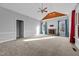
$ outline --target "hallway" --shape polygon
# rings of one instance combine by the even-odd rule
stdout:
[[[46,36],[42,37],[38,37],[40,38],[34,37],[35,38],[31,37],[33,38],[22,39],[18,39],[16,40],[3,43],[0,44],[0,55],[5,56],[68,56],[72,55],[70,56],[77,55],[75,56],[79,55],[79,50],[75,51],[73,51],[72,46],[69,42],[68,38],[64,37],[50,36]]]

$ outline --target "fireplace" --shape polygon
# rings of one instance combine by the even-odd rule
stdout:
[[[56,35],[56,27],[55,29],[54,25],[50,25],[49,29],[48,30],[49,35]]]
[[[56,29],[48,29],[50,35],[56,35]]]

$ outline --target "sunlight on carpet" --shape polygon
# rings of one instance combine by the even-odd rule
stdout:
[[[56,37],[52,36],[51,37],[47,37],[35,38],[25,39],[22,41],[33,41],[40,40],[51,39]]]

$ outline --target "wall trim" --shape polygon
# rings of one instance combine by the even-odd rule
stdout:
[[[0,36],[2,34],[15,34],[15,32],[0,32]]]
[[[6,42],[15,40],[17,39],[10,39],[6,40],[0,41],[0,44]]]

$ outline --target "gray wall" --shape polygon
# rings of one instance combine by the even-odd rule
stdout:
[[[36,35],[36,31],[38,31],[36,29],[39,24],[39,20],[37,20],[27,16],[19,14],[19,13],[13,11],[0,7],[0,42],[11,40],[17,39],[16,38],[16,20],[23,20],[24,22],[24,37],[33,36],[31,35]]]

